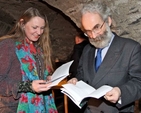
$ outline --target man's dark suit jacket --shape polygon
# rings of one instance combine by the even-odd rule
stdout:
[[[131,40],[133,39],[122,38],[118,36],[115,33],[115,36],[108,50],[98,71],[96,73],[95,70],[95,47],[91,45],[87,45],[84,49],[80,60],[77,72],[77,76],[78,80],[82,80],[89,84],[95,88],[99,88],[101,86],[105,84],[109,85],[113,87],[119,87],[121,91],[121,100],[122,104],[118,104],[118,103],[114,104],[107,101],[103,98],[98,99],[98,100],[94,99],[90,99],[88,103],[88,106],[85,112],[88,113],[115,113],[124,112],[128,113],[134,111],[134,101],[140,98],[141,96],[141,46],[138,42]]]

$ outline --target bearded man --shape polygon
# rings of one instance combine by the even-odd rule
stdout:
[[[134,113],[134,102],[140,98],[141,98],[141,45],[137,42],[133,40],[128,38],[124,38],[119,36],[111,30],[112,24],[112,15],[110,8],[106,6],[103,1],[97,0],[99,1],[91,1],[85,4],[82,10],[82,14],[81,21],[84,34],[88,37],[90,44],[86,45],[83,51],[79,64],[77,71],[76,78],[73,78],[67,82],[75,84],[78,80],[82,80],[97,89],[103,85],[109,85],[113,87],[113,89],[105,94],[104,96],[99,99],[90,98],[86,106],[85,113]],[[120,105],[117,101],[121,100]]]

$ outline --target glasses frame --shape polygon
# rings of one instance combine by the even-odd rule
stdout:
[[[101,30],[106,21],[105,19],[104,21],[100,27],[98,32],[95,31],[95,29],[90,30],[90,32],[93,32],[98,34]],[[84,31],[84,35],[88,37],[90,36],[85,32]]]

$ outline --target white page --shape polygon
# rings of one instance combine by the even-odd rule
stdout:
[[[103,96],[108,92],[112,90],[113,88],[113,87],[106,85],[104,85],[102,86],[96,90],[92,92],[92,93],[87,96],[82,97],[84,98],[89,97],[97,98],[98,99]],[[121,99],[119,99],[118,103],[121,104]]]
[[[99,98],[103,96],[109,91],[113,89],[113,87],[106,85],[104,85],[97,89],[97,90],[95,89],[91,86],[82,81],[79,81],[75,84],[77,85],[71,84],[67,84],[61,85],[65,88],[61,88],[62,91],[61,92],[67,95],[80,109],[82,107],[79,105],[84,98],[90,97],[99,99]],[[121,100],[119,100],[118,103],[121,103]]]
[[[67,93],[65,88],[61,88],[61,92],[65,94],[69,97],[75,102],[78,102],[74,99],[76,98],[73,98],[73,95],[69,95],[69,93],[68,91]]]
[[[65,93],[65,89],[63,87],[61,93],[62,93],[68,96],[79,108],[83,108],[79,105],[80,103],[80,102],[75,100],[73,97],[74,96],[69,95],[66,91]]]
[[[57,85],[59,85],[57,84],[69,75],[65,76],[67,75],[65,75],[59,78],[55,79],[55,81],[53,81],[49,87],[51,87]]]
[[[71,84],[66,84],[62,85],[65,89],[65,91],[69,93],[73,98],[74,96],[77,101],[81,101],[81,99],[87,95],[88,95],[94,91],[95,91],[95,89],[89,85],[82,81],[79,81],[75,84],[77,85]]]
[[[68,91],[67,89],[63,88],[65,89],[61,88],[61,90],[67,93],[72,97],[73,97],[75,101],[81,102],[83,96],[85,96],[85,92],[80,91],[80,88],[79,90],[75,88],[73,91],[69,91],[71,90]],[[81,95],[80,96],[80,94],[81,94]]]
[[[71,62],[68,62],[62,65],[56,69],[51,77],[51,81],[48,82],[52,82],[50,86],[50,87],[53,86],[57,85],[58,83],[69,75],[69,69],[71,65],[73,62],[74,61],[69,61]]]
[[[102,86],[88,95],[83,97],[83,98],[88,97],[93,97],[98,99],[103,96],[109,91],[113,89],[113,87],[106,85],[104,85]]]

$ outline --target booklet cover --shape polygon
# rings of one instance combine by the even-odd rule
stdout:
[[[86,83],[82,81],[79,81],[75,84],[77,85],[71,84],[66,84],[62,85],[63,87],[62,89],[61,87],[61,92],[68,96],[79,108],[82,108],[84,104],[85,105],[88,99],[88,98],[92,97],[90,98],[94,98],[98,99],[103,96],[109,91],[112,90],[112,87],[107,85],[104,85],[97,89],[94,88]]]
[[[51,77],[51,81],[47,81],[47,83],[51,82],[50,88],[51,87],[57,85],[59,85],[57,84],[69,75],[69,69],[71,65],[73,62],[74,61],[69,61],[71,62],[68,62],[62,65],[56,69]]]

